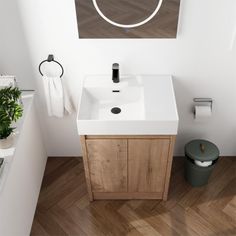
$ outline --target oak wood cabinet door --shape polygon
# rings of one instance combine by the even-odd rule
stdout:
[[[170,139],[128,139],[128,191],[131,192],[164,192],[166,171],[167,170],[168,156],[170,145]]]
[[[92,192],[127,192],[127,139],[92,139],[86,141],[88,158],[88,162],[91,184]]]

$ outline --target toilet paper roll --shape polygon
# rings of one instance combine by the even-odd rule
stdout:
[[[194,109],[194,111],[195,117],[194,115],[195,120],[202,120],[202,119],[210,117],[212,114],[212,110],[210,105],[208,106],[201,106],[197,105],[199,106],[196,105]]]
[[[197,166],[206,167],[210,166],[211,164],[212,166],[212,161],[202,161],[196,160],[194,161]]]

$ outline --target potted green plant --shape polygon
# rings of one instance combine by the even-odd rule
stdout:
[[[19,102],[19,99],[21,95],[21,91],[16,87],[8,87],[0,89],[0,148],[3,148],[2,149],[11,147],[13,143],[13,136],[12,134],[14,130],[14,127],[12,127],[12,123],[17,121],[22,115],[23,113],[23,109]]]

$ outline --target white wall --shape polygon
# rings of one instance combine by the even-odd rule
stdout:
[[[39,127],[37,116],[33,102],[32,103],[33,98],[27,98],[23,100],[25,108],[23,117],[21,121],[23,123],[19,130],[19,134],[15,149],[14,156],[11,162],[8,162],[9,170],[2,169],[9,172],[6,173],[6,182],[0,192],[0,236],[25,236],[30,235],[31,228],[37,203],[47,159],[46,152],[42,140],[41,131]]]
[[[19,12],[15,1],[11,0],[3,1],[5,0],[0,0],[0,61],[0,74],[17,75],[17,79],[19,80],[19,87],[26,89],[32,89],[34,84],[32,73],[32,68],[28,52],[28,49],[22,28],[22,24],[21,24]]]
[[[180,124],[175,155],[183,154],[183,145],[192,138],[206,138],[215,142],[220,148],[222,155],[236,155],[236,124],[235,120],[236,114],[236,47],[232,40],[236,30],[236,0],[207,0],[203,1],[195,0],[181,0],[181,10],[178,35],[178,39],[123,39],[79,40],[78,36],[74,0],[42,0],[38,1],[32,0],[18,0],[18,5],[24,26],[26,36],[30,50],[35,78],[37,82],[39,91],[42,95],[42,81],[38,73],[37,68],[40,61],[46,58],[49,53],[53,53],[65,68],[65,80],[73,96],[73,100],[77,104],[80,94],[81,81],[86,74],[105,74],[111,72],[111,63],[118,62],[121,66],[121,73],[148,74],[173,74],[180,119]],[[44,102],[41,111],[44,117],[44,124],[47,130],[46,139],[48,150],[48,155],[55,156],[65,155],[69,156],[78,155],[80,151],[78,145],[79,141],[76,130],[75,116],[69,117],[62,120],[53,119],[46,116]],[[194,122],[191,110],[193,97],[210,97],[214,98],[213,115],[209,122],[199,124]]]

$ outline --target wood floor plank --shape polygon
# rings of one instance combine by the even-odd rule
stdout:
[[[87,186],[85,182],[80,184],[79,184],[77,188],[76,188],[71,192],[66,195],[62,200],[58,201],[57,205],[61,207],[63,209],[67,209],[71,207],[76,203],[77,203],[78,199],[80,199],[84,196],[88,197],[87,196]]]
[[[44,182],[43,180],[43,185],[41,185],[45,187],[48,186],[52,183],[57,179],[61,177],[66,171],[70,171],[72,167],[76,165],[78,168],[79,170],[79,165],[82,170],[83,168],[82,162],[78,162],[75,158],[68,158],[68,160],[64,160],[67,158],[56,158],[56,159],[52,161],[53,158],[49,158],[49,162],[46,168],[45,172],[45,176],[47,176],[47,177]],[[62,159],[63,159],[63,161],[59,160]],[[55,163],[55,167],[54,165],[53,163]]]
[[[39,210],[44,211],[46,211],[64,198],[69,194],[75,190],[79,185],[80,184],[84,183],[85,178],[83,172],[78,173],[77,170],[77,166],[73,166],[70,171],[67,172],[59,178],[55,180],[53,184],[42,189],[42,194],[40,194],[38,205],[39,206]]]
[[[31,231],[31,235],[34,236],[49,236],[49,235],[45,230],[41,224],[40,224],[36,218],[34,220],[33,226]]]
[[[220,209],[213,208],[204,206],[199,206],[198,208],[194,207],[194,210],[202,217],[206,220],[216,228],[217,233],[222,232],[228,232],[232,233],[228,235],[236,235],[236,225],[231,218]]]
[[[182,212],[181,214],[185,215],[185,223],[195,231],[198,235],[203,236],[213,235],[217,233],[214,226],[211,224],[205,219],[198,214],[192,209],[191,208],[186,211],[180,206],[178,206],[171,210],[173,211],[171,212],[175,212],[177,216],[180,212]]]
[[[209,203],[210,208],[211,207],[214,207],[222,209],[226,207],[231,202],[233,202],[233,200],[236,195],[236,178],[233,179],[227,183],[226,187],[218,194],[216,198]],[[236,215],[235,218],[236,220]]]
[[[186,216],[184,210],[183,210],[177,206],[176,206],[170,210],[166,209],[165,207],[160,204],[156,207],[156,211],[161,215],[161,219],[168,225],[173,228],[182,236],[189,236],[187,235],[195,236],[199,236],[199,234],[193,229],[192,228],[191,221],[190,223]]]
[[[93,206],[90,206],[98,212],[102,212],[108,224],[112,225],[113,230],[114,228],[113,234],[120,235],[126,235],[130,233],[130,232],[134,233],[136,230],[137,235],[139,234],[137,230],[127,221],[125,217],[124,217],[116,210],[115,209],[112,204],[108,204],[108,202],[104,204],[104,201],[98,201],[91,205]],[[120,205],[124,205],[124,203],[123,203]]]
[[[89,206],[90,203],[89,198],[87,192],[85,196],[84,194],[79,200],[78,198],[75,204],[75,206],[77,206],[80,210],[84,210],[85,208]]]
[[[84,231],[81,228],[79,222],[76,223],[72,217],[64,210],[59,207],[60,206],[56,206],[52,208],[50,212],[51,217],[59,224],[60,224],[60,227],[69,235],[77,235],[84,236],[86,235]]]
[[[160,215],[155,209],[158,204],[150,204],[152,205],[147,207],[147,203],[145,200],[145,204],[140,205],[139,207],[135,209],[135,211],[139,216],[141,219],[145,219],[154,229],[162,235],[166,236],[170,236],[174,235],[176,236],[180,236],[180,234],[176,231],[174,227],[169,226],[161,217],[161,213]]]
[[[184,158],[179,157],[174,159],[170,185],[169,199],[165,202],[158,200],[135,200],[97,201],[90,203],[87,191],[83,167],[83,163],[81,158],[49,158],[47,164],[46,171],[32,228],[31,235],[46,236],[58,236],[62,235],[75,236],[81,236],[85,235],[92,236],[119,236],[128,235],[133,236],[146,235],[151,236],[155,235],[172,236],[222,236],[227,235],[231,236],[236,235],[236,173],[235,169],[236,165],[236,158],[221,158],[217,164],[213,172],[208,185],[200,188],[193,188],[184,180]]]
[[[98,212],[91,211],[90,207],[82,211],[78,208],[77,207],[73,207],[67,210],[68,214],[70,214],[75,221],[79,223],[83,231],[88,235],[96,235],[101,236],[108,235],[112,235],[112,230],[103,217],[96,213]]]
[[[226,206],[223,210],[224,214],[225,213],[232,218],[235,222],[236,225],[236,197],[234,197]]]
[[[57,236],[55,235],[62,236],[67,236],[67,234],[57,222],[56,222],[54,217],[51,217],[50,212],[47,212],[47,213],[40,214],[42,213],[37,213],[36,217],[35,217],[38,222],[43,228],[46,233],[51,236]],[[33,226],[35,234],[38,232],[35,232],[36,229],[34,225]]]
[[[161,234],[152,227],[148,222],[143,219],[139,218],[139,216],[126,205],[124,205],[119,209],[119,213],[121,213],[126,219],[129,223],[130,224],[142,235],[147,235],[160,236]]]

